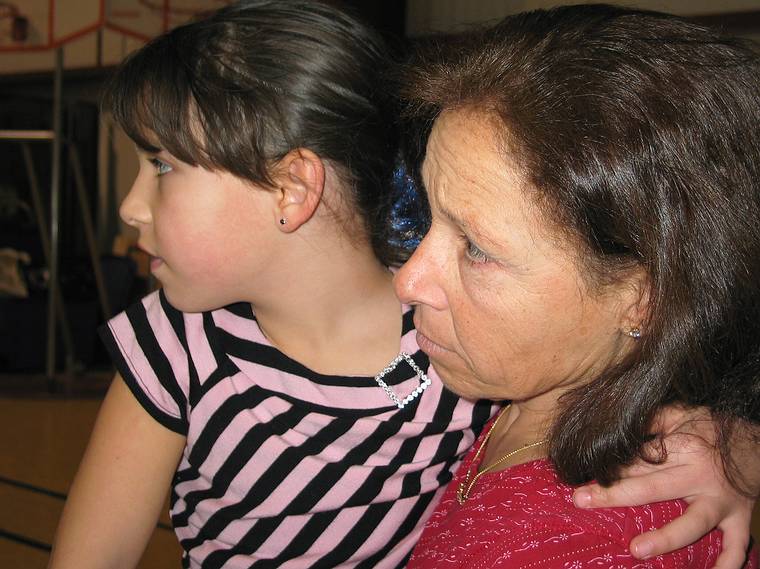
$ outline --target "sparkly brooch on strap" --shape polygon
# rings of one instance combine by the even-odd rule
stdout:
[[[417,365],[409,354],[402,352],[379,373],[374,378],[378,385],[383,389],[390,400],[400,409],[402,409],[416,398],[431,384],[431,380],[427,376]],[[382,378],[393,371],[402,361],[405,361],[415,372],[419,380],[419,385],[402,400],[396,394],[383,380]]]

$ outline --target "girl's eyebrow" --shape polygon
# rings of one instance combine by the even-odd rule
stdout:
[[[152,145],[145,145],[135,142],[136,148],[144,153],[149,154],[157,154],[163,151],[163,149],[159,147]]]

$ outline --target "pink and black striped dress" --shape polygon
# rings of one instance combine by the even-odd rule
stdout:
[[[121,374],[143,407],[162,425],[188,438],[173,484],[170,516],[183,549],[183,566],[197,568],[403,567],[447,483],[493,411],[490,404],[463,401],[444,388],[416,343],[411,308],[404,307],[401,347],[432,380],[432,384],[407,406],[399,410],[372,377],[342,377],[317,374],[275,349],[262,334],[249,305],[236,305],[203,314],[182,313],[170,306],[159,291],[112,319],[100,332]],[[383,379],[401,399],[416,388],[420,379],[405,361]]]

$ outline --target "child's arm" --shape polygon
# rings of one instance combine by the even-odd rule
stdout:
[[[625,470],[623,479],[607,488],[593,484],[579,488],[574,495],[575,504],[582,507],[601,507],[628,506],[681,498],[690,504],[684,515],[659,529],[636,537],[631,543],[631,551],[637,558],[649,557],[681,548],[695,541],[716,526],[723,531],[723,550],[716,564],[715,569],[738,569],[743,566],[750,537],[749,529],[754,500],[741,494],[727,482],[713,447],[705,442],[714,439],[714,429],[711,421],[696,421],[691,423],[695,436],[668,436],[666,440],[668,453],[666,462],[658,465],[639,462]],[[758,427],[748,425],[746,429],[740,429],[735,433],[732,457],[742,472],[747,490],[756,496],[760,491],[760,454],[757,447]],[[663,424],[683,424],[684,411],[672,408],[663,410]]]
[[[48,569],[132,568],[136,566],[154,530],[185,443],[185,437],[167,429],[154,420],[141,406],[117,374],[102,405],[88,446],[71,489],[57,532]]]

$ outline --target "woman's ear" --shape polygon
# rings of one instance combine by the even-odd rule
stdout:
[[[322,198],[325,182],[325,169],[324,164],[320,157],[312,151],[304,148],[299,148],[290,151],[277,165],[275,169],[275,182],[278,193],[277,204],[275,210],[275,221],[283,232],[289,233],[295,231],[310,219],[316,211]]]
[[[623,284],[624,290],[621,330],[622,333],[634,339],[638,339],[646,334],[646,328],[649,316],[650,298],[650,282],[647,273],[640,268],[633,271]]]

